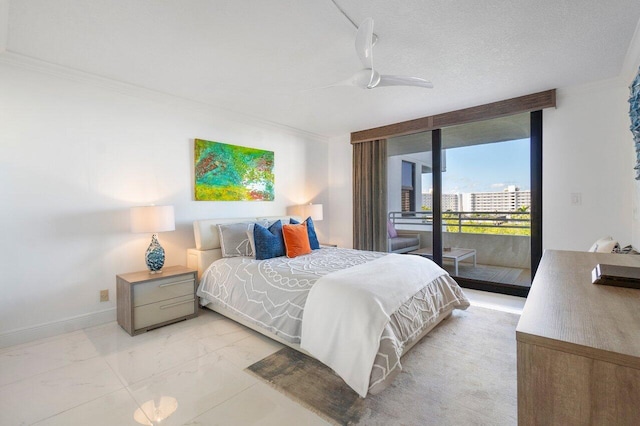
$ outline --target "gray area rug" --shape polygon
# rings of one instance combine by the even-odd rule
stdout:
[[[516,346],[515,329],[520,316],[472,306],[466,311],[454,311],[451,317],[438,326],[402,358],[403,370],[392,385],[377,395],[368,395],[366,399],[361,398],[327,367],[315,360],[287,347],[248,367],[247,371],[271,385],[289,397],[335,424],[364,425],[516,425],[517,419]]]

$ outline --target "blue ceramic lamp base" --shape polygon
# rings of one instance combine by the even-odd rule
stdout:
[[[145,254],[145,259],[147,267],[151,274],[155,274],[162,273],[162,267],[164,266],[165,258],[165,252],[158,240],[158,236],[154,233],[152,237],[151,243],[147,250]]]

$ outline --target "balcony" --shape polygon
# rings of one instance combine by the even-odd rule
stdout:
[[[531,276],[530,213],[517,211],[499,212],[443,212],[443,247],[445,251],[450,248],[463,248],[476,250],[475,267],[473,258],[462,259],[458,266],[458,275],[455,274],[454,265],[449,259],[443,259],[444,267],[451,275],[472,280],[528,288],[531,284]],[[408,230],[421,234],[421,248],[431,248],[432,240],[433,214],[429,211],[413,211],[411,212],[391,212],[387,215],[397,230]]]

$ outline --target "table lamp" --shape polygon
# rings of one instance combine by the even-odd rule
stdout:
[[[319,221],[323,220],[323,204],[313,204],[309,203],[309,204],[290,206],[287,210],[287,214],[300,216],[303,220],[310,216],[313,221]]]
[[[131,231],[134,233],[153,233],[151,243],[145,254],[145,259],[147,267],[152,274],[161,273],[165,258],[165,252],[159,242],[157,233],[175,230],[174,206],[143,206],[141,207],[132,207],[130,211],[131,225]]]
[[[313,204],[309,203],[301,206],[301,213],[302,218],[310,217],[314,221],[319,221],[323,220],[323,204]]]

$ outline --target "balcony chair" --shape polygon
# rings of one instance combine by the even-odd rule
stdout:
[[[406,253],[420,248],[420,234],[416,233],[403,232],[403,231],[398,232],[391,221],[387,221],[388,241],[388,253]]]

